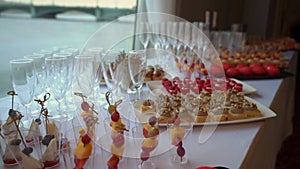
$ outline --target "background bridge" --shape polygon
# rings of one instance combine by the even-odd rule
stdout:
[[[55,18],[56,14],[69,11],[73,11],[73,10],[82,12],[93,15],[96,17],[97,21],[102,21],[113,20],[121,16],[135,13],[136,9],[137,8],[126,9],[128,8],[119,8],[97,7],[79,7],[81,6],[75,7],[58,6],[52,5],[36,5],[30,4],[10,3],[0,2],[0,12],[2,12],[9,9],[16,9],[24,11],[30,13],[31,17],[33,18],[42,17],[46,17]]]

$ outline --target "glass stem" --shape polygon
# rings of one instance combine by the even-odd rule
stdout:
[[[137,95],[137,100],[141,100],[140,99],[141,92],[139,87],[136,87]]]

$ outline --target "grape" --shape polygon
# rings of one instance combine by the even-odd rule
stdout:
[[[41,124],[41,120],[42,119],[38,118],[34,120],[36,121],[35,122],[39,125]]]
[[[89,104],[86,102],[82,102],[81,105],[82,110],[84,111],[88,111],[89,109]]]
[[[21,151],[25,154],[28,155],[32,153],[33,152],[33,148],[31,147],[26,147]]]
[[[120,146],[124,145],[124,140],[125,142],[124,137],[124,135],[119,133],[115,135],[113,139],[113,144],[117,147],[122,147]]]
[[[146,151],[142,151],[140,155],[140,159],[143,161],[145,161],[149,159],[150,153]]]
[[[48,145],[50,142],[54,137],[54,135],[47,135],[43,138],[42,143],[42,144],[48,146]]]
[[[116,111],[111,115],[111,120],[115,122],[117,122],[120,118],[120,114]]]
[[[157,123],[157,118],[155,116],[151,116],[153,117],[149,118],[149,123],[152,127],[153,126]]]
[[[91,138],[87,135],[89,134],[84,134],[81,139],[84,144],[89,144],[91,142]]]
[[[177,150],[177,154],[181,157],[183,157],[185,154],[185,149],[182,147],[178,147]]]

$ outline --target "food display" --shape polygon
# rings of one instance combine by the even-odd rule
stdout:
[[[157,98],[158,106],[158,121],[161,123],[168,123],[172,121],[175,117],[179,115],[190,119],[194,119],[196,123],[210,122],[225,121],[230,121],[251,118],[257,117],[261,117],[262,115],[256,104],[251,102],[247,100],[243,94],[234,89],[230,89],[225,91],[217,90],[212,93],[208,92],[204,92],[199,95],[195,95],[190,93],[185,95],[176,94],[170,95],[161,95]]]
[[[203,80],[198,77],[193,80],[189,78],[184,78],[183,80],[177,77],[176,77],[171,80],[166,78],[164,78],[161,83],[163,87],[167,90],[169,94],[175,94],[180,93],[184,95],[189,93],[190,92],[194,93],[195,94],[199,94],[202,92],[207,92],[211,93],[214,90],[221,90],[225,91],[230,89],[234,89],[238,91],[238,92],[242,92],[243,90],[243,84],[235,81],[235,80],[227,78],[221,79],[215,79],[207,78]]]
[[[249,42],[247,46],[246,44],[246,49],[256,49],[273,50],[279,50],[283,51],[290,50],[299,50],[300,48],[300,44],[296,42],[296,40],[290,37],[283,37],[281,38],[274,39],[267,41],[257,41]]]

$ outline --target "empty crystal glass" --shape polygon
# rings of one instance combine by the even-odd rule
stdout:
[[[128,54],[128,64],[130,76],[132,82],[137,91],[137,98],[139,101],[140,97],[140,88],[142,87],[144,80],[146,72],[147,62],[147,58],[144,50],[140,50],[138,51],[130,51]]]
[[[36,77],[34,69],[34,63],[33,59],[17,59],[15,60],[11,60],[10,62],[10,66],[11,78],[13,86],[14,89],[17,94],[21,104],[25,107],[25,111],[28,118],[29,111],[29,107],[30,105],[33,100],[34,95],[36,86]]]

